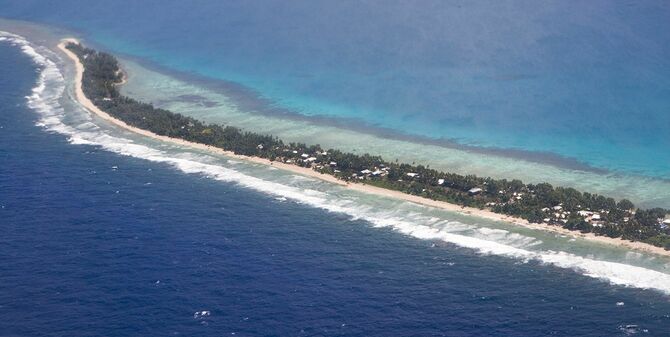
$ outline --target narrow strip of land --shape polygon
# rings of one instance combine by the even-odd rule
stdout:
[[[84,66],[73,52],[65,48],[68,43],[80,44],[78,40],[70,38],[62,40],[57,47],[75,63],[75,69],[74,90],[77,101],[88,110],[103,119],[117,126],[144,136],[167,142],[255,163],[271,166],[302,175],[312,177],[353,190],[374,195],[398,199],[418,204],[442,209],[450,211],[496,221],[500,221],[537,230],[544,230],[567,236],[577,237],[596,242],[614,245],[665,256],[670,256],[670,251],[646,243],[602,236],[597,236],[592,233],[583,233],[566,229],[561,227],[544,224],[532,223],[524,219],[505,215],[486,210],[462,206],[442,201],[434,200],[393,190],[368,185],[361,183],[348,183],[338,179],[334,176],[317,172],[309,168],[279,162],[257,157],[240,155],[216,147],[172,137],[162,136],[146,130],[132,126],[114,117],[98,108],[84,93],[82,85]]]

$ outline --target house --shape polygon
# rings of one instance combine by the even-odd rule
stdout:
[[[418,173],[408,172],[410,173],[405,174],[408,176],[413,178],[418,176]]]
[[[438,185],[443,185],[445,181],[444,179],[438,179]]]
[[[374,170],[376,171],[372,172],[372,175],[375,176],[381,175],[381,174],[385,172],[380,170]]]
[[[373,172],[367,169],[363,169],[365,170],[360,171],[360,173],[366,175],[371,173]]]
[[[475,195],[480,194],[483,190],[481,188],[475,187],[477,188],[473,188],[468,191],[468,194],[471,195]]]
[[[328,164],[332,167],[336,167],[337,165],[337,163],[333,161],[332,161]]]
[[[593,212],[589,211],[582,210],[578,211],[578,214],[583,217],[587,217],[593,215]]]
[[[307,157],[308,159],[309,155],[305,153],[304,152],[301,156],[301,157],[306,159]]]
[[[310,157],[304,160],[307,162],[313,162],[317,160],[317,158],[315,157]]]

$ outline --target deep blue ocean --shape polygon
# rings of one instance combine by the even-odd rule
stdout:
[[[36,124],[40,118],[25,102],[38,77],[36,65],[16,47],[0,43],[0,253],[0,336],[441,336],[505,335],[514,336],[603,336],[632,335],[667,336],[670,329],[670,300],[660,292],[615,286],[566,269],[494,256],[485,256],[449,244],[415,238],[294,202],[279,202],[274,198],[233,184],[185,174],[168,165],[116,154],[91,145],[74,145],[62,134],[47,132]]]
[[[301,178],[153,142],[120,131],[92,117],[67,98],[68,67],[46,49],[3,40],[0,49],[0,336],[486,336],[670,336],[670,260],[482,221],[387,200],[351,194]],[[242,1],[76,1],[0,0],[0,17],[50,25],[33,29],[0,21],[39,45],[54,42],[43,30],[67,29],[86,43],[170,75],[223,90],[245,113],[297,117],[316,123],[332,123],[399,139],[451,146],[576,167],[590,166],[604,176],[589,182],[595,188],[621,176],[641,177],[612,184],[609,190],[670,180],[670,7],[666,1]],[[643,199],[668,207],[666,189],[650,189]]]
[[[318,1],[139,1],[128,0],[87,2],[85,6],[78,0],[47,2],[36,0],[0,1],[1,16],[39,22],[72,29],[106,50],[142,59],[165,68],[243,85],[257,96],[269,100],[266,106],[255,109],[273,111],[277,109],[302,116],[329,117],[354,125],[385,129],[396,134],[510,151],[526,151],[528,159],[550,155],[616,173],[670,179],[670,47],[670,4],[664,0],[634,1]]]

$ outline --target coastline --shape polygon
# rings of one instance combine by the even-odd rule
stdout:
[[[347,183],[329,175],[320,173],[311,169],[260,158],[240,155],[214,147],[181,139],[158,135],[152,132],[129,125],[122,121],[111,116],[94,105],[85,95],[82,88],[82,83],[84,67],[76,55],[64,47],[68,42],[79,43],[75,38],[62,39],[57,48],[75,63],[75,81],[74,88],[77,102],[101,118],[117,126],[141,135],[158,140],[226,156],[254,163],[275,167],[283,170],[318,179],[354,190],[368,194],[392,198],[471,216],[508,223],[532,229],[547,231],[568,236],[582,238],[590,241],[613,245],[654,254],[670,257],[670,251],[649,244],[602,236],[597,236],[592,233],[582,233],[555,226],[527,222],[527,220],[475,208],[464,207],[446,202],[429,199],[396,191],[359,183]]]

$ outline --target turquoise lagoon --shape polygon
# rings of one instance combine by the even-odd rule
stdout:
[[[670,206],[670,62],[669,5],[663,1],[618,1],[483,2],[405,1],[376,2],[250,1],[244,3],[207,1],[188,6],[178,1],[134,1],[98,2],[82,7],[77,0],[48,4],[26,1],[6,7],[3,16],[73,29],[93,45],[122,55],[160,73],[129,64],[129,70],[140,74],[130,81],[127,92],[186,114],[311,143],[381,154],[388,158],[420,162],[451,171],[548,182],[635,200],[645,206]]]

